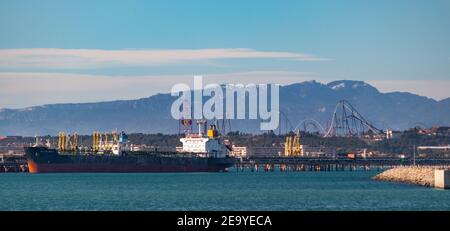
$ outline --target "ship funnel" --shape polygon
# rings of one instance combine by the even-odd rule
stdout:
[[[219,135],[216,125],[210,125],[210,127],[207,132],[207,134],[210,139],[214,139],[218,137]]]

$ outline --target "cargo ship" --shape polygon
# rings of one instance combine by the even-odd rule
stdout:
[[[218,172],[225,171],[236,163],[237,159],[228,155],[230,150],[229,146],[224,144],[220,136],[215,125],[211,125],[206,135],[200,128],[198,133],[187,133],[185,137],[180,139],[183,145],[175,151],[140,150],[134,150],[128,140],[127,135],[123,132],[119,135],[112,134],[112,140],[108,142],[108,136],[105,134],[94,133],[92,137],[92,147],[86,148],[80,148],[76,145],[77,141],[77,136],[75,133],[72,141],[69,136],[59,135],[58,144],[58,148],[50,148],[50,145],[35,145],[32,147],[25,147],[25,152],[30,173],[52,173],[75,172]]]

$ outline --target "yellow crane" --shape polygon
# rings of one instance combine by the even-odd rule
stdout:
[[[92,148],[94,152],[98,151],[98,132],[95,132],[95,130],[92,134]]]
[[[114,144],[118,142],[119,138],[115,131],[102,133],[95,131],[92,134],[92,149],[94,152],[103,151],[108,151],[112,150]],[[70,133],[60,132],[58,134],[58,150],[62,152],[67,151],[78,151],[78,134],[76,131],[71,137]]]
[[[71,138],[70,133],[67,133],[65,138],[64,149],[65,150],[70,150],[72,146]]]
[[[296,135],[292,136],[286,136],[285,147],[285,156],[302,156],[303,154],[302,146],[300,140],[300,131],[298,131]]]
[[[105,132],[104,134],[105,138],[104,143],[104,149],[106,150],[110,150],[110,145],[108,143],[108,132]]]
[[[115,131],[113,131],[112,130],[111,135],[115,144],[116,143],[119,141],[119,138]]]
[[[113,144],[118,142],[119,140],[118,135],[113,130],[111,133],[107,132],[101,133],[97,131],[96,131],[92,133],[92,148],[94,152],[103,151],[108,151],[112,150],[113,146]]]
[[[99,132],[95,132],[95,138],[96,136],[95,143],[95,150],[98,151],[100,150],[100,143],[101,137]]]
[[[78,134],[75,132],[73,136],[73,140],[72,141],[70,133],[59,132],[58,135],[58,150],[62,152],[67,151],[73,151],[77,150],[78,142]]]
[[[285,156],[290,156],[291,152],[291,147],[292,147],[291,143],[292,141],[292,137],[290,136],[286,136],[285,147]]]
[[[71,146],[72,151],[76,151],[78,146],[78,136],[77,132],[74,132],[72,146],[71,144],[72,148]]]
[[[58,135],[58,147],[59,151],[65,151],[65,136],[64,132],[59,132]]]

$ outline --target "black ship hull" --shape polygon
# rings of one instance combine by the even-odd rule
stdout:
[[[60,153],[56,150],[43,147],[26,147],[25,151],[27,158],[29,172],[34,173],[69,172],[218,172],[225,171],[236,163],[238,159],[229,157],[223,158],[211,158],[201,157],[189,154],[169,153],[143,152],[133,153],[135,152],[126,152],[121,155],[86,153],[80,154],[70,153]]]

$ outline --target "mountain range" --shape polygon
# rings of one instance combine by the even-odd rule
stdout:
[[[387,129],[402,130],[417,126],[450,126],[450,98],[439,101],[410,93],[402,92],[382,93],[372,86],[362,81],[339,80],[325,84],[314,81],[297,83],[280,87],[281,132],[294,128],[302,121],[306,119],[314,119],[325,127],[331,119],[337,103],[341,100],[347,100],[368,121],[380,129]],[[146,98],[105,102],[89,103],[53,104],[16,109],[0,109],[0,134],[29,136],[40,135],[54,135],[61,131],[83,134],[90,134],[94,131],[110,131],[115,129],[122,130],[132,133],[140,132],[145,133],[160,133],[173,134],[179,132],[179,122],[172,118],[170,112],[172,102],[177,98],[168,94],[158,94]],[[231,120],[231,130],[252,133],[261,133],[259,128],[260,120]]]

